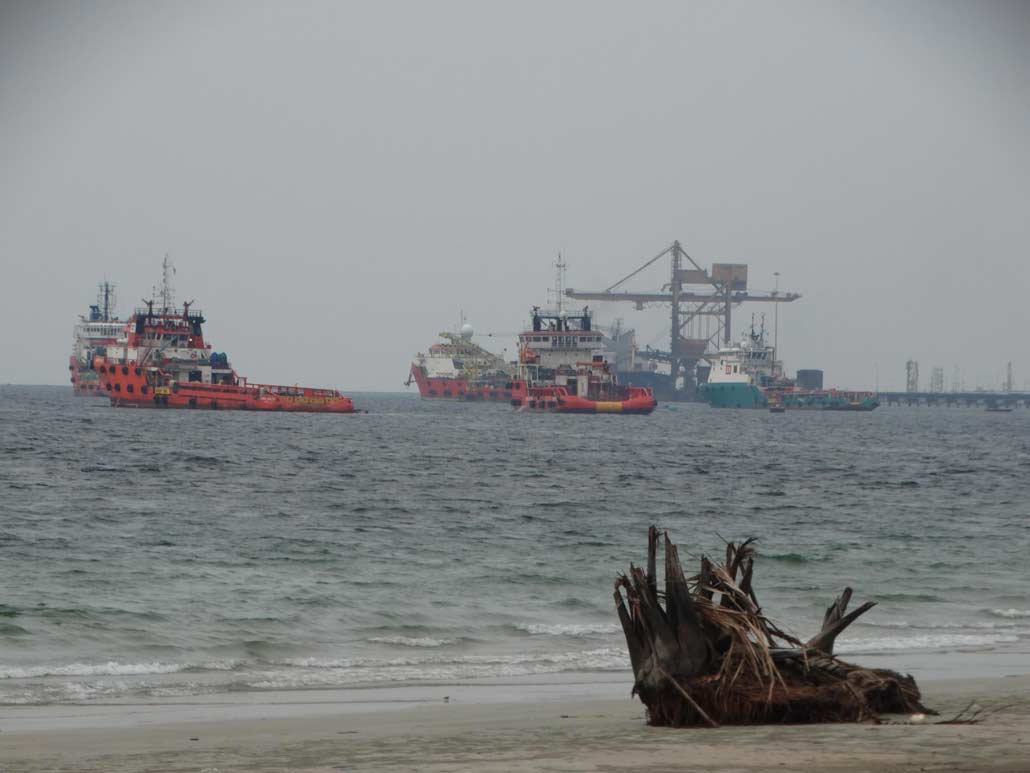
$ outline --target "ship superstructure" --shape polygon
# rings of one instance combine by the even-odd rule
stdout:
[[[650,413],[657,406],[650,388],[625,386],[618,383],[613,355],[605,349],[605,335],[594,327],[590,308],[584,307],[580,312],[570,312],[565,308],[564,277],[566,265],[559,256],[556,266],[556,305],[548,311],[535,306],[531,309],[531,327],[519,335],[519,353],[517,377],[514,383],[520,393],[511,403],[520,408],[575,413]]]
[[[78,395],[103,395],[104,391],[91,366],[94,355],[105,352],[107,346],[115,343],[123,334],[125,322],[118,319],[114,313],[115,301],[115,285],[105,280],[98,285],[97,302],[89,307],[89,313],[80,317],[73,330],[73,347],[69,362],[70,379],[74,393]]]
[[[112,405],[122,407],[232,408],[239,409],[321,412],[354,412],[352,400],[333,389],[312,389],[307,387],[250,384],[233,369],[226,354],[217,352],[205,340],[203,326],[206,320],[201,312],[193,307],[192,301],[175,306],[170,278],[174,270],[166,257],[163,263],[163,281],[159,292],[136,309],[124,327],[125,334],[92,359],[93,370]]]

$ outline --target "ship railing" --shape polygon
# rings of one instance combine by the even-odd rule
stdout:
[[[191,306],[188,310],[180,307],[157,308],[156,303],[152,311],[146,307],[136,307],[133,312],[137,316],[149,316],[153,318],[176,318],[181,319],[187,315],[190,317],[199,316],[203,316],[202,311]]]
[[[260,390],[265,394],[296,397],[341,397],[342,395],[339,390],[327,388],[316,388],[293,386],[262,384],[246,383],[245,386],[250,389],[256,389]]]

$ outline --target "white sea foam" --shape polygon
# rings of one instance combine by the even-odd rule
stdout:
[[[457,643],[458,639],[437,639],[429,637],[420,637],[414,638],[396,635],[397,636],[370,637],[368,641],[374,643],[378,643],[401,646],[414,647],[435,648]]]
[[[994,621],[941,621],[913,623],[903,620],[885,621],[863,621],[861,626],[871,628],[903,629],[910,630],[983,630],[1010,629],[1023,625],[1018,622]],[[1009,617],[1019,617],[1017,614]]]
[[[307,669],[366,669],[375,670],[396,668],[474,665],[478,666],[535,665],[570,665],[577,668],[580,663],[593,663],[600,660],[606,663],[616,660],[620,663],[626,659],[625,651],[619,648],[600,648],[591,650],[543,653],[489,654],[429,654],[399,658],[357,658],[349,659],[306,657],[302,658],[286,658],[270,661],[268,665]]]
[[[460,679],[526,676],[571,671],[606,671],[629,668],[629,660],[624,650],[617,648],[598,648],[592,650],[534,655],[527,654],[467,655],[450,657],[442,655],[427,656],[423,658],[357,661],[307,658],[281,662],[281,665],[304,666],[286,671],[269,671],[248,675],[245,686],[254,689],[283,689],[397,682],[444,681]]]
[[[165,663],[161,662],[141,663],[122,663],[111,661],[106,663],[80,663],[28,666],[20,666],[0,667],[0,679],[19,679],[55,676],[71,677],[82,676],[120,676],[168,674],[197,669],[202,670],[230,670],[235,667],[237,661],[219,661],[203,663]]]
[[[521,623],[516,624],[516,628],[532,635],[568,636],[577,637],[616,633],[621,630],[618,625],[611,623],[583,624],[551,624]]]
[[[1010,619],[1023,618],[1030,618],[1030,610],[1023,610],[1012,608],[1006,609],[990,609],[991,614],[1004,618]]]
[[[939,634],[925,634],[902,637],[888,637],[871,639],[843,640],[836,645],[835,650],[840,653],[857,653],[872,654],[886,652],[967,649],[989,649],[994,645],[1019,641],[1019,636],[1008,633],[943,633]]]

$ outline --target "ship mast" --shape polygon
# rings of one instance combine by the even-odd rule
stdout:
[[[112,321],[115,301],[114,284],[106,280],[98,285],[97,307],[100,313],[100,321]]]
[[[162,282],[160,292],[154,289],[154,295],[160,296],[162,312],[167,315],[174,306],[174,290],[171,280],[171,276],[175,274],[175,269],[169,258],[169,256],[166,252],[162,264]]]
[[[557,312],[560,318],[565,318],[564,296],[565,271],[568,265],[564,261],[559,251],[557,260],[554,264],[556,271],[555,287]]]

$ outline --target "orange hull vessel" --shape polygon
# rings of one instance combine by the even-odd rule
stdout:
[[[446,399],[470,401],[508,402],[525,394],[518,391],[508,366],[503,360],[472,341],[474,332],[471,325],[464,323],[459,333],[443,332],[439,334],[442,341],[431,345],[427,354],[419,353],[411,364],[406,386],[416,383],[422,399]]]
[[[449,377],[431,377],[426,375],[425,370],[414,363],[411,367],[410,378],[418,387],[421,396],[427,399],[438,398],[471,401],[483,401],[506,402],[525,395],[525,384],[506,377],[480,381]]]
[[[536,411],[544,410],[565,413],[609,413],[646,415],[652,413],[657,403],[650,388],[642,387],[627,387],[600,399],[594,399],[574,394],[566,387],[550,385],[529,387],[528,395],[519,400],[513,400],[512,405]]]
[[[556,264],[556,310],[546,311],[534,306],[531,313],[532,326],[519,335],[518,377],[513,383],[516,394],[510,404],[521,410],[584,414],[651,414],[657,405],[651,388],[619,384],[614,370],[606,359],[603,336],[594,328],[590,311],[586,307],[580,312],[568,312],[563,305],[564,264],[560,259]]]
[[[201,313],[191,308],[192,302],[184,302],[181,308],[174,308],[170,283],[170,266],[166,257],[159,309],[153,300],[145,302],[147,307],[137,309],[125,325],[125,336],[100,348],[90,358],[91,371],[114,407],[130,407],[348,413],[355,412],[352,400],[336,390],[272,385],[250,384],[232,368],[225,353],[216,352],[205,342],[202,325],[206,321]]]
[[[117,407],[135,407],[314,412],[351,413],[355,410],[351,399],[336,390],[239,383],[211,384],[176,380],[157,367],[141,367],[135,363],[117,364],[108,362],[99,355],[94,361],[94,369],[113,405]]]

